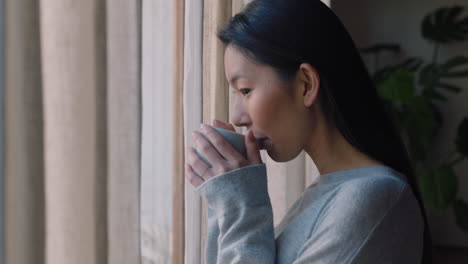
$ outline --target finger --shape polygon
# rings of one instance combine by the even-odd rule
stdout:
[[[213,126],[236,132],[236,131],[233,125],[231,124],[225,123],[221,121],[214,119],[212,123],[213,125]]]
[[[196,188],[204,182],[204,179],[196,174],[193,170],[191,166],[187,163],[185,165],[185,174],[188,181]]]
[[[210,172],[210,171],[206,169],[210,167],[204,160],[203,161],[200,157],[195,151],[196,150],[192,147],[190,147],[189,154],[189,164],[192,168],[195,173],[200,176],[207,177]],[[205,175],[200,175],[203,174]]]
[[[229,161],[236,160],[241,161],[246,159],[230,144],[230,143],[225,140],[223,136],[217,131],[211,127],[205,125],[202,129],[205,134],[210,141],[212,142],[216,149],[221,155],[225,160],[231,160]]]
[[[204,134],[198,131],[195,131],[194,136],[194,141],[196,145],[197,149],[197,151],[201,153],[206,159],[210,164],[217,164],[222,163],[226,160],[225,159],[211,142],[214,142],[205,134],[207,134],[204,130],[203,132]]]
[[[214,119],[212,123],[213,125],[213,126],[229,130],[236,132],[235,131],[234,127],[230,124],[215,119],[215,121]]]
[[[232,131],[236,132],[236,131],[233,125],[231,124],[226,124],[228,130],[232,130]]]
[[[251,163],[252,164],[259,164],[263,163],[261,159],[260,150],[258,143],[252,131],[249,130],[246,136],[245,137],[245,142],[247,154],[247,158]]]

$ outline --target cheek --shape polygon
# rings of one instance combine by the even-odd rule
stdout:
[[[267,129],[272,126],[271,125],[273,122],[273,116],[275,116],[277,110],[276,110],[274,101],[266,97],[262,97],[264,98],[260,98],[257,100],[252,102],[251,109],[251,113],[253,121],[254,122],[256,126],[260,127],[263,129]]]
[[[251,103],[250,113],[254,124],[270,137],[275,137],[282,133],[281,129],[291,117],[291,107],[288,105],[286,100],[279,95],[263,94],[254,99]]]

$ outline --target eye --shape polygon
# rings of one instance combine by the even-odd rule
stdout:
[[[248,94],[249,93],[251,89],[245,88],[241,88],[243,89],[239,89],[240,92],[244,94]]]

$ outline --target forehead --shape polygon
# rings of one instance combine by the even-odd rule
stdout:
[[[262,72],[262,67],[243,54],[239,49],[232,45],[228,45],[225,52],[224,57],[225,72],[227,80],[231,83],[231,81],[235,81],[235,79],[242,78],[251,79],[258,75],[261,70]]]

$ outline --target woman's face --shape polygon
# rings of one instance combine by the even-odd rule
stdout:
[[[299,91],[298,82],[287,84],[279,79],[273,68],[269,66],[257,64],[243,54],[234,45],[227,45],[224,60],[226,77],[234,94],[234,102],[231,111],[231,120],[235,126],[245,126],[248,130],[252,130],[257,139],[267,138],[260,141],[261,148],[266,149],[270,157],[277,162],[286,162],[296,157],[304,148],[308,129],[307,125],[310,121],[309,112]]]

